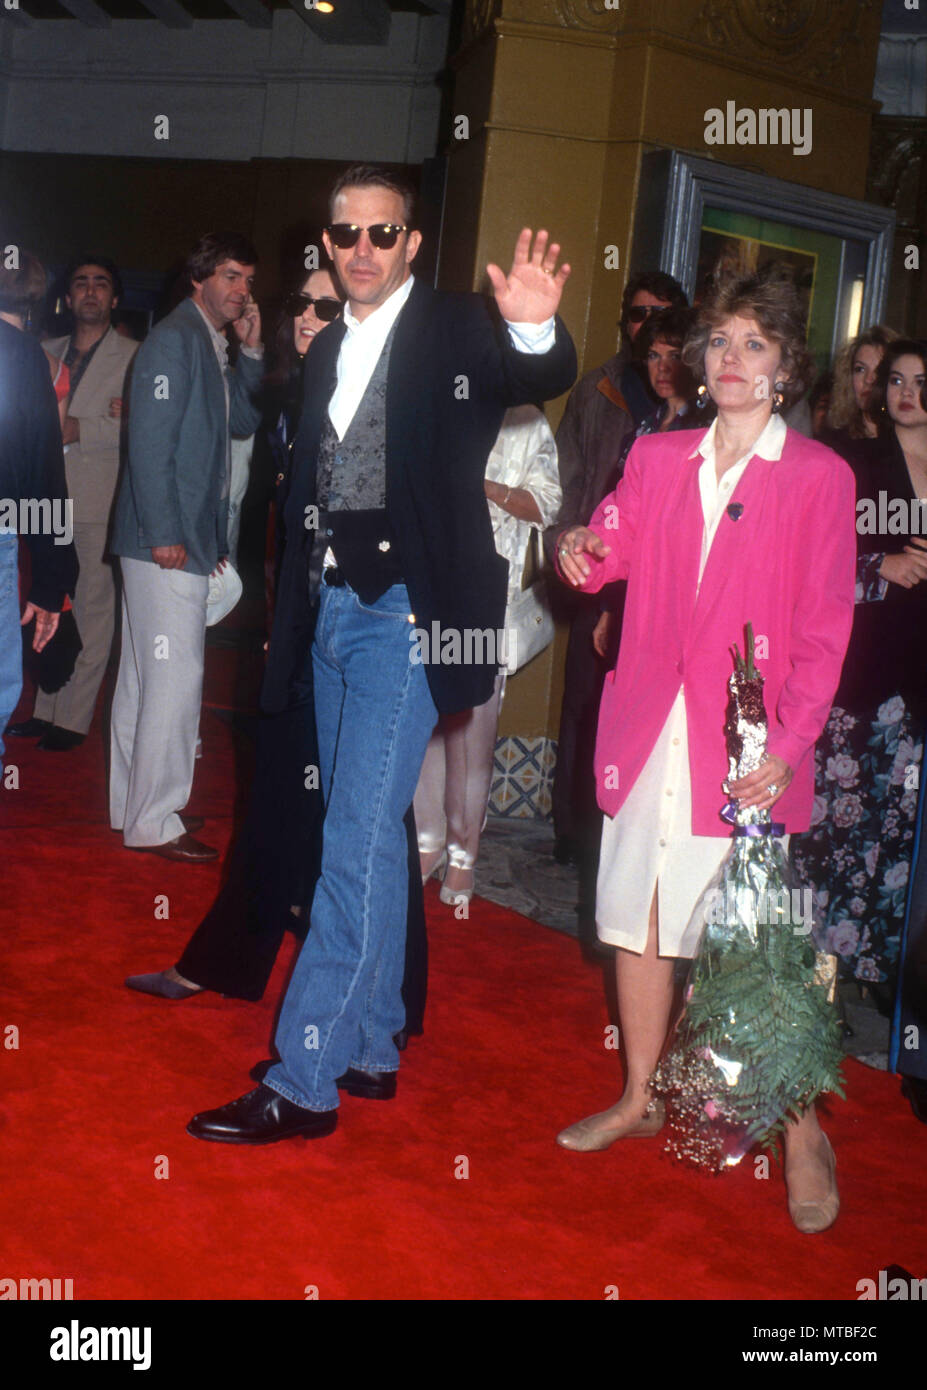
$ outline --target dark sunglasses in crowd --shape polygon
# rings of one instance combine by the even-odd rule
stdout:
[[[293,293],[286,300],[284,306],[284,313],[294,317],[298,317],[305,313],[309,307],[314,306],[314,312],[321,321],[329,323],[337,318],[342,306],[341,301],[330,296],[325,296],[317,298],[301,293]]]
[[[366,230],[373,246],[381,250],[393,249],[400,234],[410,230],[406,225],[389,223],[376,224],[363,228],[355,224],[337,223],[329,225],[326,229],[334,246],[340,249],[350,249],[356,246],[362,231]]]
[[[667,304],[655,304],[651,305],[641,305],[635,306],[629,309],[627,317],[629,322],[636,323],[643,323],[650,314],[661,311],[670,306]]]

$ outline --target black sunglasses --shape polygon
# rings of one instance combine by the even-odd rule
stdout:
[[[340,300],[329,296],[316,298],[302,293],[293,293],[286,300],[284,306],[284,313],[294,317],[300,317],[310,306],[314,306],[314,312],[321,321],[328,323],[333,321],[337,318],[342,306]]]
[[[352,249],[357,243],[362,231],[366,230],[373,246],[378,249],[387,250],[394,247],[400,233],[410,231],[406,225],[389,223],[376,224],[363,228],[355,224],[337,223],[329,225],[326,229],[334,245],[339,249]]]
[[[657,304],[653,305],[640,305],[630,308],[627,315],[629,322],[638,323],[643,323],[648,316],[653,313],[659,312],[670,306],[666,304]]]

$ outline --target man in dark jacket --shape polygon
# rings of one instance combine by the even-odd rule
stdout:
[[[321,876],[315,891],[309,934],[284,1001],[275,1040],[280,1057],[257,1090],[217,1110],[195,1116],[187,1129],[198,1138],[235,1143],[265,1143],[295,1135],[319,1136],[335,1129],[339,1091],[385,1100],[394,1093],[399,1056],[393,1038],[404,1022],[401,994],[408,871],[403,823],[436,716],[482,704],[493,690],[505,611],[507,564],[495,551],[483,484],[487,459],[507,406],[549,398],[567,389],[575,376],[574,347],[555,314],[569,270],[544,232],[522,231],[509,277],[490,265],[495,307],[478,295],[439,295],[410,275],[419,244],[410,192],[382,168],[355,165],[334,188],[325,243],[349,299],[344,315],[312,345],[287,514],[287,539],[264,691],[265,707],[280,708],[310,644],[325,811]]]
[[[73,543],[58,412],[47,358],[37,342],[9,321],[0,321],[0,732],[4,729],[19,699],[22,677],[20,626],[35,620],[33,649],[40,652],[54,634],[66,595],[73,595],[77,576],[77,563]],[[19,535],[29,547],[32,574],[25,611],[20,619],[17,564]],[[4,288],[0,306],[6,314],[17,313]],[[0,738],[0,760],[4,745]]]

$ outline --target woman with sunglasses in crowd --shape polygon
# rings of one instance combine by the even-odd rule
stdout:
[[[254,1002],[262,997],[286,929],[304,934],[320,864],[322,801],[317,775],[318,758],[310,677],[300,682],[292,704],[279,715],[259,717],[254,778],[243,827],[231,854],[227,878],[214,903],[193,934],[175,967],[126,980],[131,989],[177,1001],[208,990]],[[268,539],[272,573],[278,573],[284,543],[283,517],[290,474],[290,458],[299,423],[304,371],[312,371],[311,347],[315,339],[341,312],[344,296],[329,267],[321,267],[301,276],[285,299],[273,341],[275,363],[265,379],[266,400],[264,433],[270,456],[274,489]],[[412,811],[407,817],[410,881],[406,983],[407,1033],[421,1033],[425,987],[424,913]]]

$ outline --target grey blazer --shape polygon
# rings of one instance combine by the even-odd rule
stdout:
[[[127,463],[116,501],[111,547],[114,554],[151,561],[151,548],[182,543],[187,549],[186,571],[207,576],[227,550],[228,497],[222,495],[226,474],[227,434],[222,376],[207,326],[196,304],[188,298],[156,326],[138,350],[132,367],[129,399]],[[230,371],[230,433],[245,436],[254,432],[261,421],[259,395],[264,362],[241,353],[236,367]]]
[[[64,458],[69,494],[73,500],[75,523],[106,524],[109,520],[118,478],[120,454],[120,420],[109,415],[110,399],[123,397],[127,370],[138,347],[137,343],[120,335],[111,326],[102,338],[84,372],[68,408],[68,414],[80,422],[80,440],[68,447]],[[66,354],[72,338],[66,336],[42,344],[48,352],[61,360]]]

